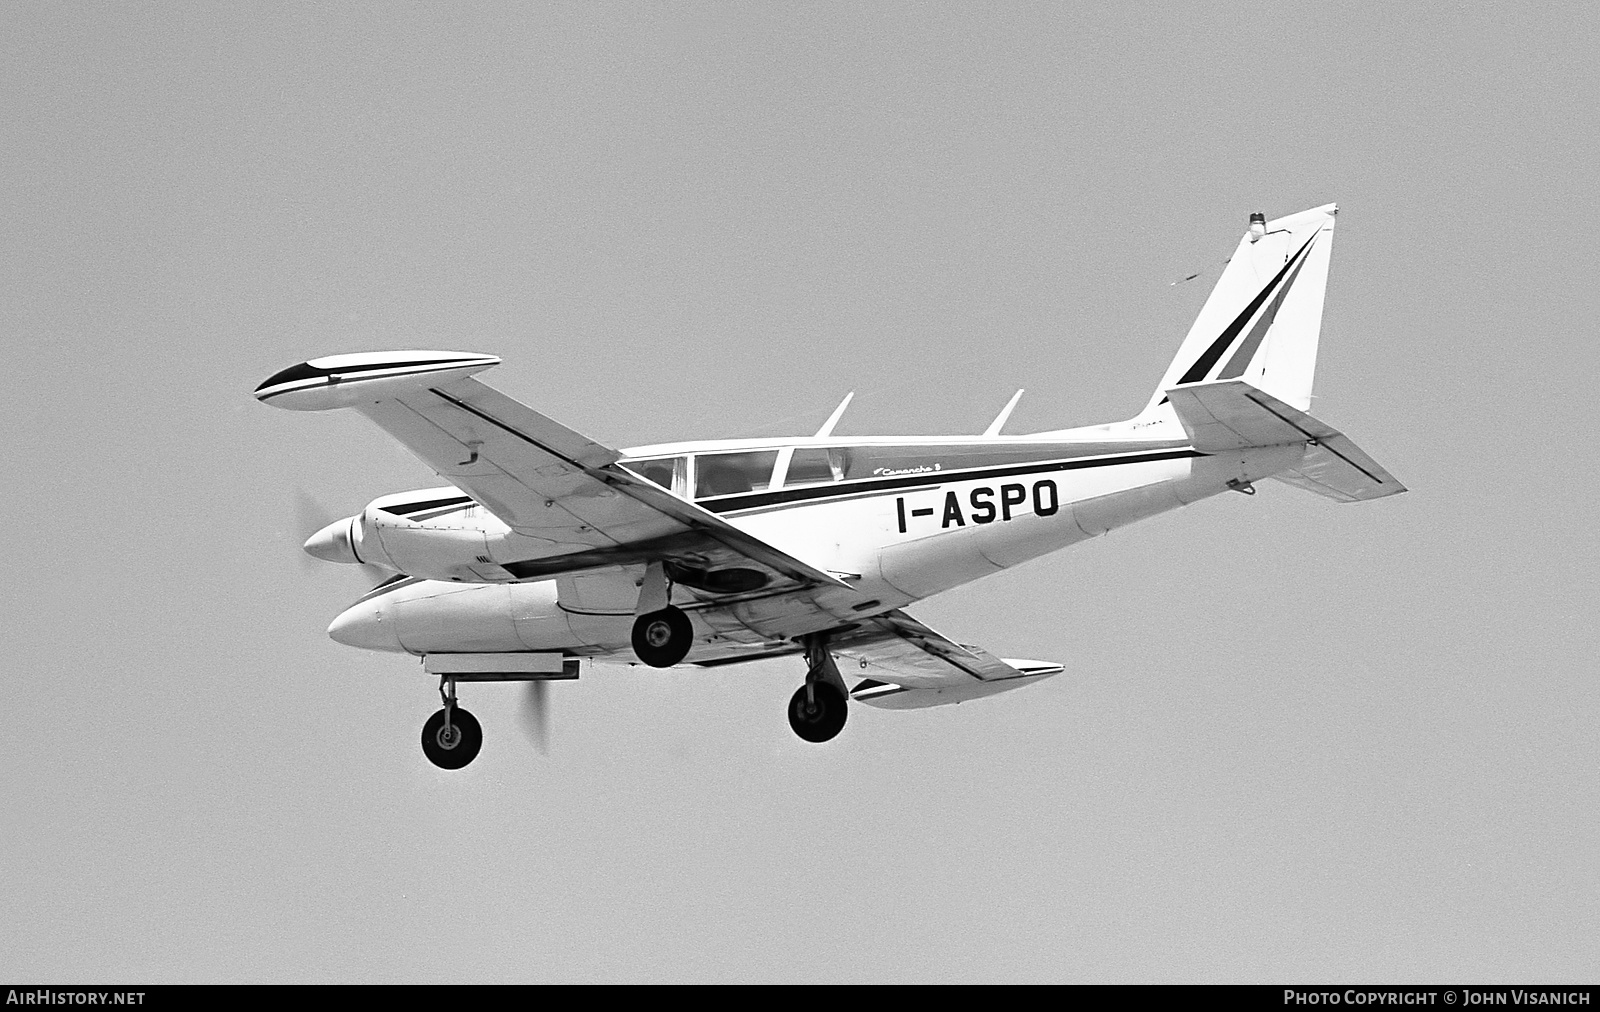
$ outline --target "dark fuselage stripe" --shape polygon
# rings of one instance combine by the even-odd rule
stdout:
[[[746,515],[783,509],[796,504],[794,501],[756,507],[721,508],[716,504],[703,501],[697,504],[713,512]],[[833,503],[876,497],[885,494],[885,490],[856,488],[841,490],[837,495],[829,497],[826,501]],[[924,482],[918,485],[888,490],[893,492],[910,493],[939,489],[941,484]],[[838,486],[823,486],[820,488],[835,488]],[[804,504],[807,500],[800,500],[800,504]]]
[[[810,500],[840,498],[874,492],[930,485],[930,475],[925,472],[915,475],[892,478],[848,481],[834,484],[736,495],[722,498],[698,500],[695,505],[714,513],[723,513]],[[1034,462],[1006,467],[983,468],[966,471],[953,470],[938,473],[937,484],[1034,473],[1207,456],[1192,449],[1137,453],[1116,457]],[[494,425],[549,454],[588,472],[592,469],[470,405],[435,388],[429,391],[444,400]]]
[[[940,486],[928,482],[926,474],[906,477],[870,480],[746,495],[699,503],[706,509],[719,513],[761,508],[761,503],[750,503],[754,499],[778,499],[766,505],[784,505],[814,501],[842,501],[891,491],[930,490]],[[941,473],[944,483],[980,480],[1029,474],[1046,474],[1078,469],[1208,456],[1192,449],[1131,454],[1107,458],[1079,459]],[[503,566],[517,579],[536,579],[555,575],[564,571],[640,561],[645,556],[618,550],[596,550]],[[372,589],[359,600],[366,601],[423,580],[415,577],[397,577]],[[516,431],[502,425],[507,431],[520,436]],[[493,419],[473,411],[489,421]]]
[[[1113,457],[1039,462],[1013,466],[941,472],[937,484],[930,484],[928,473],[899,478],[878,479],[747,494],[697,502],[701,507],[718,514],[801,502],[850,498],[864,494],[912,488],[928,488],[943,484],[1031,474],[1044,474],[1078,469],[1207,456],[1193,448]]]

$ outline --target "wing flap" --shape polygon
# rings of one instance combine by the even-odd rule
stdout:
[[[851,672],[866,676],[851,694],[858,701],[885,708],[908,709],[956,703],[1017,688],[1061,672],[1064,666],[1048,662],[1002,660],[982,648],[959,644],[899,610],[864,621],[857,629],[830,639],[829,650],[856,662]]]
[[[1010,663],[1021,664],[1041,663],[1044,670],[1022,672],[1018,677],[1007,680],[938,687],[916,687],[866,680],[856,686],[851,695],[855,701],[883,709],[904,710],[956,704],[1017,689],[1059,673],[1063,667],[1039,662],[1018,661]]]

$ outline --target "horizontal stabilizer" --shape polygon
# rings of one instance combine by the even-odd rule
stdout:
[[[1406,488],[1338,430],[1260,390],[1241,379],[1177,386],[1165,392],[1196,449],[1213,454],[1248,448],[1306,443],[1308,450],[1297,468],[1274,476],[1284,482],[1344,502],[1370,500],[1404,492]]]
[[[1401,493],[1408,490],[1345,436],[1338,435],[1321,441],[1319,445],[1311,446],[1297,468],[1272,476],[1285,483],[1342,502],[1364,501]]]

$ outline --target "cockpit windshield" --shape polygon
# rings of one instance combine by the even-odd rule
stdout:
[[[687,457],[670,457],[622,461],[623,465],[637,475],[668,490],[680,494],[685,482]]]

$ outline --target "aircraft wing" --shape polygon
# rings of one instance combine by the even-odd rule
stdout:
[[[515,577],[525,578],[583,569],[661,560],[676,561],[687,569],[708,571],[731,566],[752,567],[791,584],[845,586],[842,581],[730,525],[725,520],[618,466],[620,454],[474,379],[470,374],[499,363],[495,357],[451,352],[406,352],[335,356],[295,366],[268,379],[255,393],[264,402],[301,410],[352,407],[384,429],[448,481],[471,496],[516,532],[527,549],[525,560],[502,565]]]
[[[907,709],[950,704],[1014,689],[1062,672],[1062,664],[1027,660],[1003,660],[978,647],[958,644],[905,613],[898,610],[867,620],[854,630],[830,638],[829,651],[855,663],[840,663],[841,674],[866,676],[851,692],[853,700],[884,708]]]

